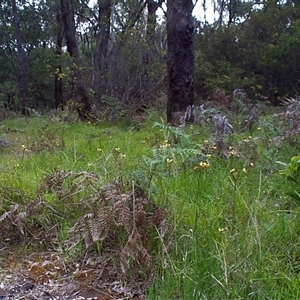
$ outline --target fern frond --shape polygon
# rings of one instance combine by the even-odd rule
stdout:
[[[128,196],[123,196],[120,200],[115,203],[113,207],[114,213],[115,224],[119,227],[124,227],[127,233],[131,232],[132,226],[132,213],[129,204],[128,200],[129,202]]]
[[[124,272],[135,266],[144,267],[150,265],[152,244],[154,241],[148,238],[158,231],[163,223],[166,216],[162,209],[155,205],[150,199],[145,196],[143,191],[132,182],[132,193],[122,193],[122,189],[118,183],[114,182],[103,187],[97,198],[93,198],[93,205],[90,212],[79,219],[69,232],[69,234],[74,236],[76,241],[72,243],[73,245],[83,240],[87,249],[98,242],[102,242],[103,250],[108,249],[120,252],[120,264]],[[131,262],[135,263],[132,266]]]

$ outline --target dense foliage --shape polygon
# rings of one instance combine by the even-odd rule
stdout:
[[[245,89],[252,100],[270,100],[276,104],[282,99],[299,91],[299,58],[300,10],[298,1],[287,1],[279,2],[268,0],[260,2],[235,0],[214,3],[214,21],[200,20],[195,19],[195,81],[196,101],[204,100],[219,88],[230,94],[235,89]],[[137,108],[154,103],[155,99],[166,94],[166,24],[163,10],[159,7],[163,1],[117,1],[113,4],[109,1],[90,1],[78,0],[73,2],[78,45],[80,52],[80,68],[84,84],[95,107],[100,108],[112,106],[122,109],[127,106]],[[73,64],[62,41],[62,32],[59,9],[59,1],[53,0],[41,1],[17,1],[17,9],[23,48],[26,57],[25,66],[27,81],[28,107],[34,109],[45,110],[56,106],[54,82],[60,81],[62,85],[62,104],[74,99],[73,90]],[[0,1],[0,103],[2,107],[16,110],[20,109],[19,72],[20,64],[16,34],[10,1]],[[206,12],[207,5],[204,1],[203,6]]]

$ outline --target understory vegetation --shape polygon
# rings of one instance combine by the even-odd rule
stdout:
[[[60,256],[65,268],[72,262],[105,257],[106,264],[114,266],[114,271],[105,276],[122,280],[125,287],[128,282],[143,282],[147,299],[300,299],[299,200],[300,196],[299,117],[299,99],[289,99],[284,106],[275,108],[259,105],[259,117],[249,126],[253,110],[245,108],[234,112],[217,108],[202,107],[202,118],[197,118],[198,122],[187,122],[184,127],[174,127],[166,124],[156,111],[147,111],[139,118],[122,118],[114,124],[103,121],[83,123],[57,116],[49,115],[8,119],[1,122],[0,133],[1,160],[0,199],[0,226],[1,234],[0,249],[13,249],[21,255],[42,251],[50,251]],[[233,130],[233,134],[219,130],[219,120],[226,120]]]
[[[151,107],[157,99],[166,95],[167,68],[167,23],[165,1],[161,0],[125,1],[72,1],[71,5],[76,27],[76,37],[80,54],[80,61],[75,63],[67,51],[62,22],[60,1],[24,1],[16,4],[15,13],[19,18],[19,23],[22,45],[18,45],[14,20],[12,3],[1,0],[0,15],[0,54],[1,71],[0,76],[0,107],[19,112],[21,107],[20,90],[20,70],[23,63],[26,81],[26,110],[33,109],[44,112],[56,108],[67,105],[70,100],[80,104],[80,97],[74,89],[74,67],[79,68],[87,95],[93,106],[93,111],[98,117],[105,108],[120,107],[124,109]],[[237,89],[243,89],[254,100],[268,100],[277,105],[286,97],[292,97],[299,89],[299,72],[300,10],[298,1],[259,1],[226,0],[198,3],[194,9],[195,87],[195,101],[198,102],[213,96],[216,90],[222,90],[228,97]],[[18,49],[24,48],[24,61],[20,61]]]

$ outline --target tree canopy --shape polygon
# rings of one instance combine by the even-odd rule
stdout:
[[[84,90],[86,108],[99,110],[131,107],[137,109],[159,105],[165,101],[167,92],[167,17],[168,1],[152,0],[99,0],[95,1],[83,0],[75,0],[71,2],[78,54],[75,62],[69,50],[66,35],[67,26],[63,24],[60,2],[56,0],[30,1],[28,0],[8,1],[0,0],[0,107],[20,111],[27,107],[32,109],[45,110],[64,105],[69,102],[73,102],[80,106],[82,95],[74,93],[80,70],[80,83]],[[298,1],[283,1],[265,0],[261,1],[224,0],[214,1],[210,4],[205,1],[201,3],[204,13],[203,20],[194,18],[194,49],[195,77],[194,81],[195,101],[204,101],[219,88],[230,95],[234,89],[244,89],[252,100],[262,100],[267,98],[275,104],[284,98],[298,93],[300,73],[298,66],[300,59],[300,10]],[[207,13],[209,4],[213,6],[214,22],[208,22]],[[167,5],[161,8],[164,1]],[[74,66],[78,70],[74,74]]]

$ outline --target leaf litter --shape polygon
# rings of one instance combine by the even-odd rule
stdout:
[[[37,299],[44,300],[48,299],[71,300],[81,300],[79,299],[94,300],[124,299],[141,300],[146,299],[145,292],[148,282],[144,280],[132,282],[125,282],[119,279],[118,268],[111,263],[109,258],[98,257],[92,262],[90,257],[85,261],[80,263],[74,262],[65,265],[62,258],[59,254],[52,252],[37,253],[26,256],[18,256],[9,251],[3,250],[0,265],[0,300],[30,300]]]

